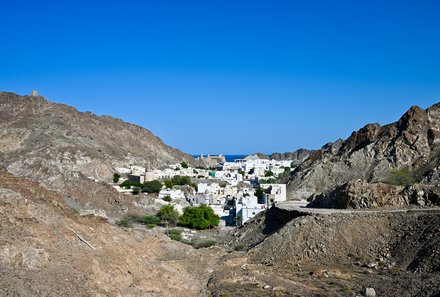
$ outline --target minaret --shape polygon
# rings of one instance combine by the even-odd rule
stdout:
[[[38,95],[38,91],[36,90],[32,90],[31,96],[33,97],[37,97]]]

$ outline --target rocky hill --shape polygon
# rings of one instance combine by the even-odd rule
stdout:
[[[280,153],[274,153],[269,156],[270,159],[279,160],[291,160],[296,161],[300,163],[309,157],[314,151],[301,148],[292,152]]]
[[[207,296],[206,287],[210,271],[217,256],[215,250],[196,250],[189,246],[170,240],[166,235],[144,228],[124,229],[110,224],[100,218],[90,216],[82,217],[75,213],[56,192],[47,190],[35,182],[16,177],[0,170],[0,296]]]
[[[213,290],[226,292],[231,296],[290,296],[370,296],[438,296],[440,281],[440,260],[438,256],[440,252],[440,213],[438,208],[425,209],[419,208],[412,209],[364,211],[356,210],[323,214],[283,209],[275,206],[265,212],[260,213],[241,228],[235,230],[226,244],[244,251],[240,254],[232,254],[225,256],[221,266],[217,268],[212,277],[211,285]],[[366,288],[374,289],[376,295],[365,295]],[[246,293],[240,292],[238,288],[246,288]]]
[[[22,96],[12,93],[0,92],[0,168],[10,172],[16,176],[28,178],[39,182],[46,187],[62,193],[64,197],[68,197],[83,204],[93,204],[97,208],[108,210],[122,203],[119,195],[110,187],[102,183],[94,183],[86,177],[93,177],[101,181],[109,181],[116,167],[126,167],[132,164],[152,168],[162,167],[168,164],[184,161],[194,163],[193,157],[166,145],[160,139],[144,128],[124,122],[109,116],[98,116],[89,112],[80,112],[74,108],[66,105],[52,103],[42,97]]]
[[[389,184],[391,176],[396,170],[403,173],[407,172],[407,179],[412,181],[431,186],[438,186],[440,182],[439,174],[440,168],[440,104],[436,104],[425,110],[415,106],[410,108],[397,122],[384,126],[377,124],[369,124],[354,133],[345,141],[340,140],[329,144],[316,151],[293,172],[288,183],[288,195],[290,199],[305,199],[331,190],[348,182],[360,179],[369,183],[383,182]]]
[[[295,151],[291,152],[281,153],[277,153],[277,152],[270,155],[268,155],[261,153],[257,153],[250,156],[253,157],[262,159],[279,160],[290,160],[295,161],[298,163],[300,163],[309,157],[314,151],[301,148]]]

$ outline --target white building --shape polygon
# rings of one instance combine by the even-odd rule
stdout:
[[[212,184],[204,183],[198,183],[197,188],[197,193],[202,194],[208,194],[221,195],[221,188],[219,184],[217,183],[210,183]]]
[[[258,202],[258,198],[255,196],[246,196],[236,200],[235,207],[236,211],[237,223],[238,225],[242,225],[259,213],[267,209],[267,208],[266,204],[259,204]]]
[[[286,201],[287,197],[286,192],[287,194],[286,188],[286,184],[261,184],[260,186],[263,191],[265,194],[267,203],[270,205],[271,204],[279,202]]]
[[[185,199],[185,196],[182,190],[178,189],[162,189],[159,193],[158,197],[160,198],[158,199],[162,199],[168,196],[172,198],[173,200],[178,199]]]

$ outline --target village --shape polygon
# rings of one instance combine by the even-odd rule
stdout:
[[[196,159],[205,166],[190,167],[186,162],[171,165],[166,168],[149,170],[141,166],[131,166],[127,168],[116,168],[112,186],[119,192],[131,195],[154,195],[153,205],[161,206],[171,204],[181,214],[186,206],[195,206],[206,205],[213,209],[214,213],[220,217],[219,227],[237,227],[242,225],[259,213],[267,209],[272,205],[286,200],[286,185],[284,181],[297,164],[294,160],[278,160],[261,159],[254,154],[243,159],[237,159],[233,162],[227,162],[224,156],[201,156]]]

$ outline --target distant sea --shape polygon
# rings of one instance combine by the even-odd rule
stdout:
[[[243,159],[248,156],[246,155],[224,155],[225,158],[227,162],[233,162],[237,159]],[[199,157],[201,155],[194,155],[195,158]],[[204,155],[205,158],[208,155]]]

